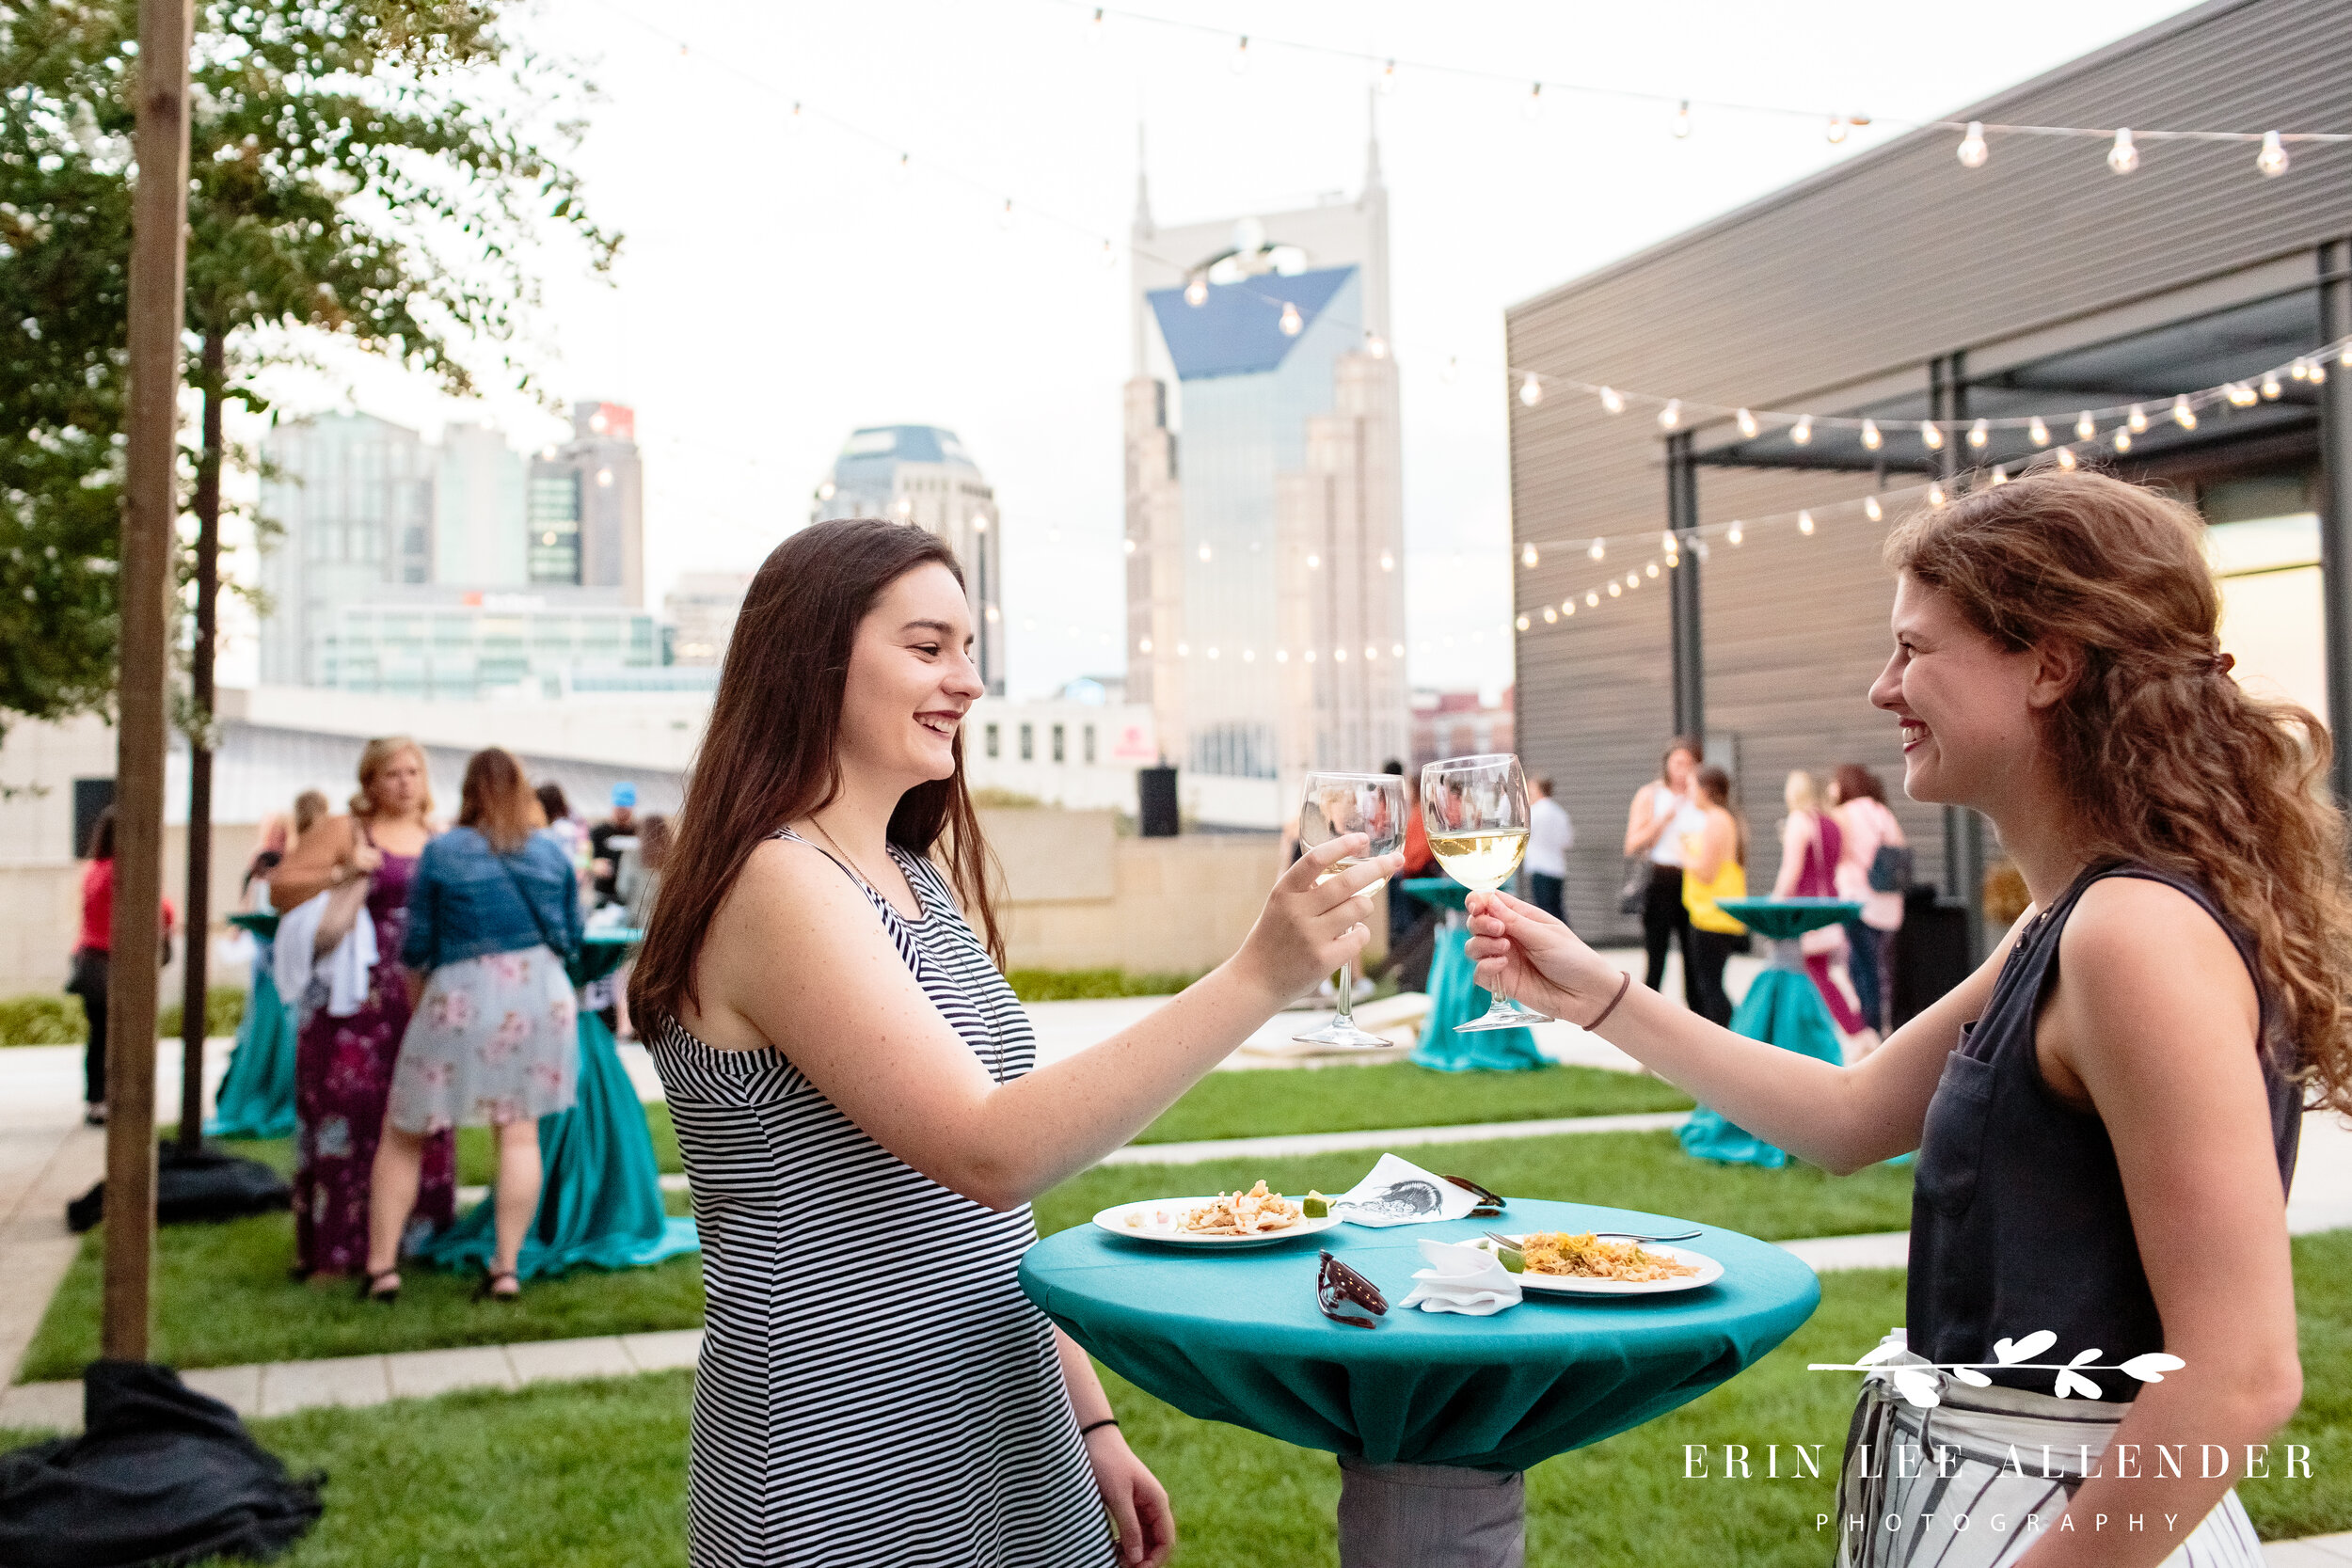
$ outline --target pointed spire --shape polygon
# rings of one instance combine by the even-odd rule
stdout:
[[[1133,226],[1136,233],[1147,234],[1154,231],[1149,202],[1146,149],[1146,128],[1140,120],[1137,127],[1136,201]]]
[[[1378,88],[1375,86],[1367,87],[1368,103],[1368,132],[1367,165],[1364,188],[1368,192],[1384,188],[1383,183],[1377,126]]]

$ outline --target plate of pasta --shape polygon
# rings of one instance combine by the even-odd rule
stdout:
[[[1262,1179],[1248,1190],[1205,1196],[1151,1199],[1112,1206],[1092,1216],[1094,1225],[1113,1234],[1171,1245],[1214,1248],[1254,1247],[1326,1231],[1342,1222],[1330,1211],[1329,1201],[1315,1192],[1295,1199],[1271,1191]]]
[[[1511,1236],[1518,1247],[1522,1266],[1513,1272],[1523,1291],[1582,1295],[1640,1295],[1675,1292],[1701,1288],[1721,1278],[1725,1271],[1720,1261],[1680,1246],[1596,1238],[1592,1233],[1535,1232]],[[1488,1242],[1487,1251],[1502,1251]]]

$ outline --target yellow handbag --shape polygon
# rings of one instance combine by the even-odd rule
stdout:
[[[1748,894],[1744,866],[1727,857],[1712,879],[1703,882],[1686,869],[1683,879],[1683,900],[1692,924],[1697,929],[1726,935],[1743,935],[1747,927],[1718,908],[1719,899],[1743,897]]]

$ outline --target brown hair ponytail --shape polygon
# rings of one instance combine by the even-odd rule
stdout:
[[[2299,705],[2255,697],[2228,676],[2230,659],[2218,650],[2219,593],[2201,551],[2201,521],[2189,507],[2097,473],[2042,471],[1913,515],[1895,530],[1884,547],[1886,563],[1949,595],[1968,622],[2011,651],[2058,638],[2081,649],[2085,670],[2071,692],[2042,714],[2042,732],[2091,856],[2158,866],[2201,884],[2254,943],[2286,1035],[2300,1050],[2283,1065],[2318,1091],[2317,1102],[2352,1112],[2352,913],[2343,815],[2325,792],[2330,740],[2315,716]]]

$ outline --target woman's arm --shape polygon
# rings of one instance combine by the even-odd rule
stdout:
[[[1926,1108],[1963,1024],[1980,1015],[2016,932],[2014,928],[1980,968],[1855,1066],[1838,1067],[1735,1034],[1636,984],[1605,1021],[1600,1036],[1725,1117],[1823,1169],[1841,1176],[1918,1148]],[[1471,893],[1469,899],[1477,985],[1574,1022],[1596,1017],[1616,993],[1622,972],[1604,961],[1561,923],[1509,895]]]
[[[302,835],[269,878],[272,903],[280,912],[291,911],[331,885],[336,866],[347,857],[358,839],[352,818],[345,816],[331,817]]]
[[[1114,1414],[1087,1352],[1057,1328],[1054,1331],[1058,1359],[1075,1420],[1080,1428],[1098,1487],[1116,1525],[1120,1561],[1135,1568],[1161,1568],[1175,1548],[1176,1533],[1168,1494],[1150,1470],[1134,1455],[1116,1423]]]
[[[1661,786],[1653,784],[1645,785],[1636,791],[1629,808],[1624,852],[1629,857],[1647,853],[1673,819],[1671,815],[1661,817],[1647,808],[1652,790]]]
[[[715,1047],[779,1047],[830,1101],[885,1148],[942,1184],[996,1210],[1021,1204],[1121,1146],[1284,1005],[1362,950],[1374,911],[1360,890],[1399,868],[1398,854],[1369,857],[1317,887],[1315,878],[1366,844],[1353,833],[1319,845],[1281,874],[1249,936],[1233,958],[1141,1022],[1094,1048],[1001,1085],[938,1012],[901,958],[866,897],[832,860],[807,845],[771,839],[755,849],[711,927],[697,970],[700,1006],[681,1022]]]
[[[2080,1522],[2073,1532],[2046,1529],[2023,1564],[2145,1568],[2162,1561],[2221,1498],[2230,1478],[2204,1479],[2201,1463],[2158,1477],[2157,1446],[2223,1445],[2234,1459],[2284,1425],[2302,1396],[2291,1257],[2266,1091],[2256,1053],[2259,1002],[2245,967],[2222,928],[2188,897],[2160,882],[2106,878],[2086,891],[2059,939],[2060,979],[2042,1013],[2038,1053],[2054,1093],[2089,1096],[2111,1139],[2144,1269],[2162,1322],[2163,1349],[2186,1364],[2141,1388],[2110,1443],[2101,1475],[2081,1486],[2068,1509]],[[2104,1512],[2111,1524],[2132,1514],[2145,1520],[2144,1533],[2090,1529],[2091,1517]],[[2123,1476],[2122,1445],[2136,1445],[2137,1475]]]
[[[1804,855],[1811,837],[1811,824],[1804,813],[1791,812],[1782,827],[1782,855],[1771,896],[1777,898],[1789,896],[1802,874]]]

